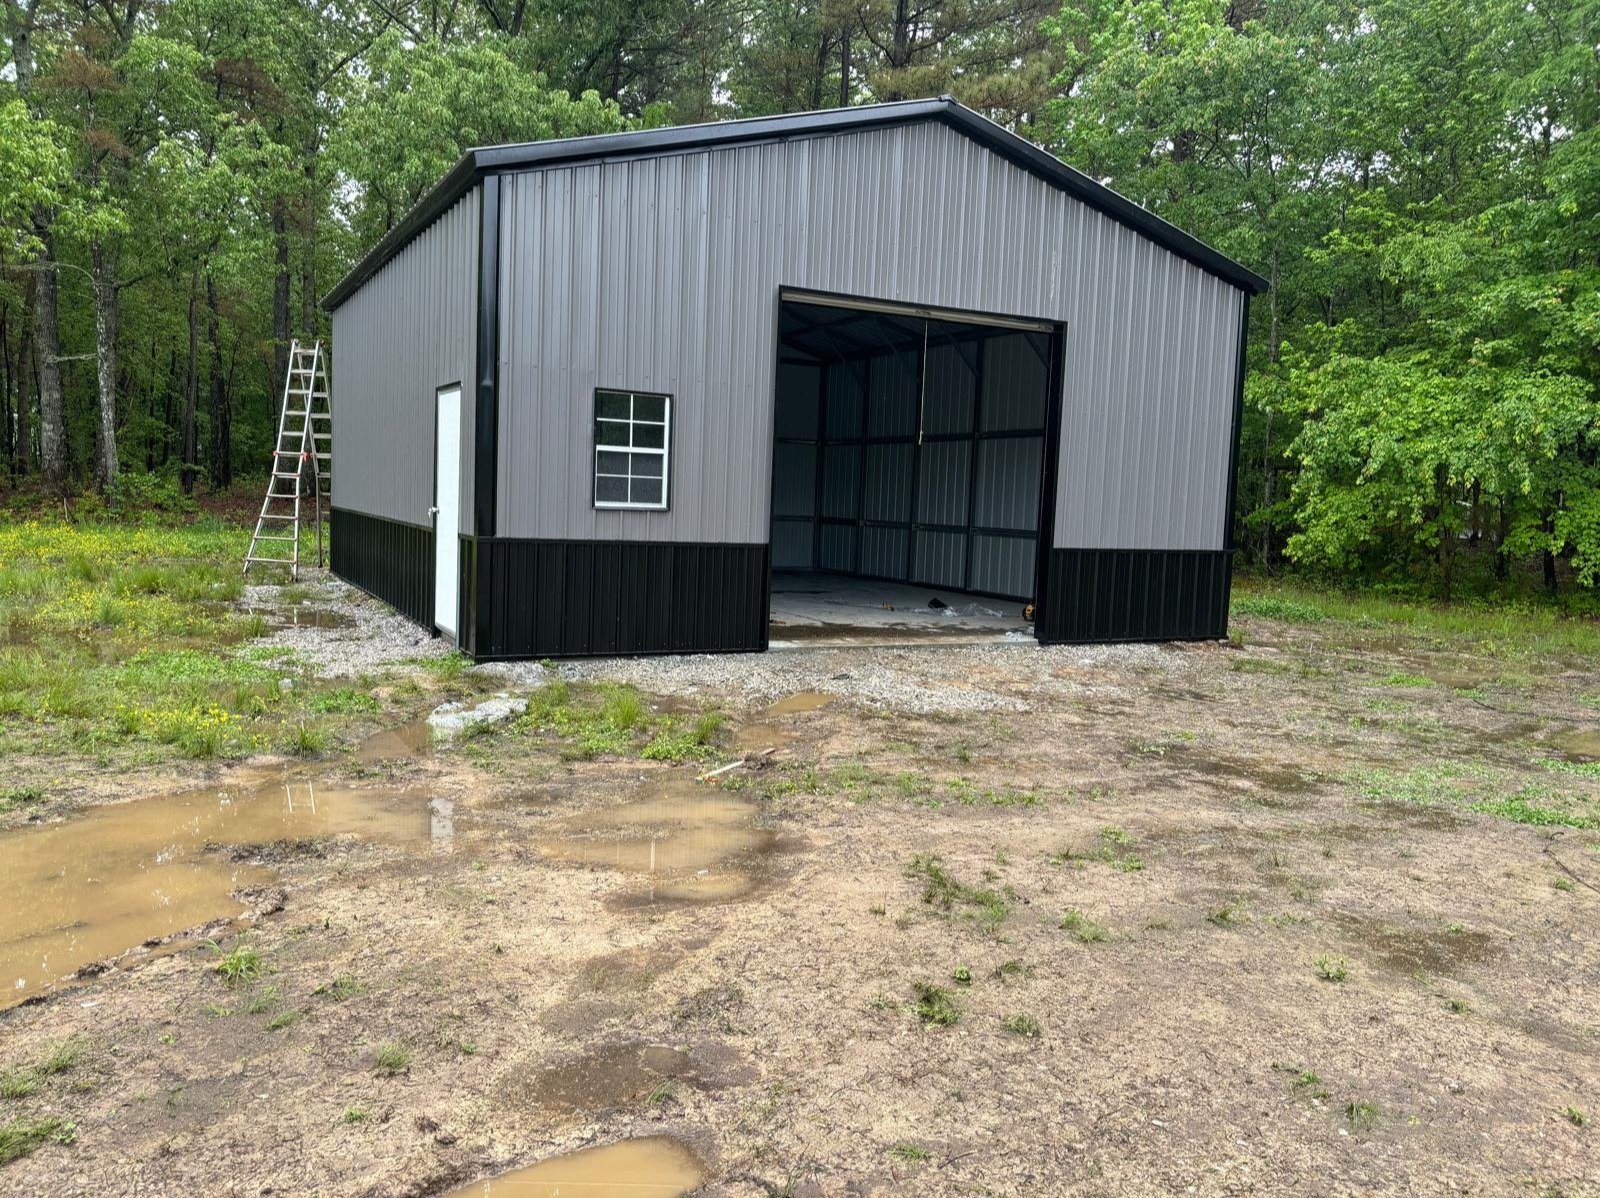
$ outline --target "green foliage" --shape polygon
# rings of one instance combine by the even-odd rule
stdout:
[[[261,978],[264,966],[260,951],[242,936],[231,949],[224,950],[215,940],[206,942],[217,958],[213,966],[214,971],[231,985],[253,983]]]
[[[1005,895],[994,890],[974,887],[959,881],[951,874],[937,854],[916,854],[906,868],[907,877],[923,882],[922,902],[946,914],[959,912],[977,917],[985,928],[992,929],[1005,920],[1010,911],[1010,903]]]
[[[925,1026],[949,1026],[958,1022],[961,1016],[961,1010],[951,990],[924,982],[916,982],[913,987],[915,998],[913,1009],[918,1018]]]
[[[58,1117],[20,1118],[0,1124],[0,1166],[30,1154],[48,1141],[70,1146],[75,1141],[76,1128],[74,1123]]]

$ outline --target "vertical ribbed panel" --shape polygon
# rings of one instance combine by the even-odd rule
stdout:
[[[516,173],[503,178],[500,529],[506,535],[641,540],[756,542],[769,537],[778,288],[785,286],[1066,322],[1064,393],[1054,541],[1069,546],[1221,549],[1241,293],[940,123]],[[595,386],[664,391],[677,399],[671,512],[596,512],[590,504],[589,419]]]
[[[749,651],[767,647],[768,545],[558,542],[492,538],[477,541],[490,615],[488,629],[474,647],[477,658],[583,656],[649,653]]]
[[[1054,550],[1050,553],[1045,598],[1037,617],[1036,634],[1044,643],[1187,639],[1219,639],[1227,635],[1227,582],[1232,556],[1226,551]]]
[[[417,525],[429,524],[433,495],[436,391],[454,383],[472,395],[476,334],[479,189],[471,190],[332,313],[333,503],[346,512],[361,512]],[[462,464],[460,506],[463,531],[471,531],[473,473],[471,452],[465,452]],[[474,444],[471,402],[462,404],[462,447]]]
[[[434,534],[431,527],[410,524],[334,507],[330,513],[330,566],[334,574],[395,607],[399,612],[431,630],[433,623]]]
[[[1037,531],[1040,507],[1039,492],[1041,486],[1043,437],[1007,437],[978,442],[979,465],[972,523],[983,527],[1024,531]]]

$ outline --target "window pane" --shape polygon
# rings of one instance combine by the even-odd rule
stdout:
[[[596,391],[596,417],[628,420],[630,415],[630,396],[625,393],[602,391]]]
[[[635,453],[631,455],[632,463],[631,473],[636,477],[647,477],[658,478],[662,477],[664,460],[663,455]]]
[[[626,478],[601,476],[596,479],[595,497],[597,502],[605,502],[620,503],[628,501],[628,482]]]
[[[637,503],[659,504],[661,500],[661,492],[662,482],[658,479],[645,479],[635,478],[632,483],[632,502]]]
[[[646,424],[633,425],[633,445],[637,447],[660,448],[664,447],[665,426],[658,424]]]
[[[629,454],[602,450],[596,454],[596,473],[601,474],[626,475],[628,471]]]
[[[596,444],[610,446],[627,446],[628,440],[629,425],[622,422],[606,420],[598,420],[596,424]]]
[[[666,418],[666,398],[662,396],[635,395],[633,413],[636,420],[664,422]]]

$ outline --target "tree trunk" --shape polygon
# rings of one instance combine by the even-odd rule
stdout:
[[[225,389],[220,336],[220,315],[214,277],[208,273],[206,281],[207,315],[207,329],[210,354],[210,390],[211,446],[210,478],[213,489],[224,489],[231,483],[231,421]]]
[[[838,106],[842,108],[850,106],[851,92],[851,73],[852,69],[851,56],[852,52],[850,27],[846,25],[842,30],[840,36],[840,76]]]
[[[196,410],[198,383],[197,342],[196,279],[191,276],[187,313],[188,325],[188,351],[182,429],[181,487],[186,496],[192,494],[195,482],[196,448]]]
[[[25,285],[24,300],[24,314],[18,358],[15,441],[17,447],[14,468],[16,475],[24,476],[30,472],[32,459],[31,392],[35,370],[33,360],[33,329],[36,286],[36,278],[31,272]]]
[[[98,415],[94,476],[97,487],[104,493],[115,481],[118,467],[116,437],[116,364],[117,290],[114,264],[98,237],[91,244],[95,320]]]
[[[291,289],[290,262],[290,249],[287,231],[286,202],[280,197],[274,200],[271,217],[275,248],[276,267],[275,271],[272,315],[274,347],[272,390],[273,418],[277,417],[277,407],[283,396],[289,361]]]
[[[36,233],[44,245],[36,261],[35,344],[39,381],[41,470],[48,488],[55,495],[64,495],[68,461],[64,401],[60,365],[58,310],[58,274],[53,252],[53,241],[48,225],[36,219]]]

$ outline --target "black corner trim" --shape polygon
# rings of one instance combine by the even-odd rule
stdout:
[[[1043,644],[1070,643],[1220,639],[1226,636],[1231,553],[1227,551],[1095,549],[1052,549],[1046,587],[1050,602],[1041,608],[1035,634]]]
[[[430,526],[416,525],[334,507],[330,512],[330,562],[332,573],[394,607],[397,611],[431,631],[433,630],[433,580],[434,532]]]
[[[480,209],[474,427],[474,535],[478,537],[492,537],[495,533],[497,498],[498,436],[499,279],[500,275],[500,186],[498,176],[483,179]]]
[[[1230,556],[1230,567],[1224,593],[1224,613],[1225,617],[1231,603],[1231,559],[1237,548],[1236,523],[1238,484],[1238,465],[1242,433],[1242,420],[1247,364],[1248,327],[1250,312],[1250,296],[1247,292],[1242,298],[1236,365],[1236,372],[1232,427],[1229,449],[1228,478],[1228,496],[1223,534],[1225,546]]]
[[[499,172],[619,157],[663,154],[700,148],[850,132],[936,120],[970,137],[1018,166],[1234,286],[1257,294],[1267,289],[1267,280],[1158,216],[950,97],[860,106],[788,115],[471,149],[325,296],[321,305],[330,313],[476,183]]]
[[[475,660],[557,657],[758,651],[768,646],[770,547],[764,544],[665,543],[501,538],[478,538],[472,546],[473,634],[465,643]]]

